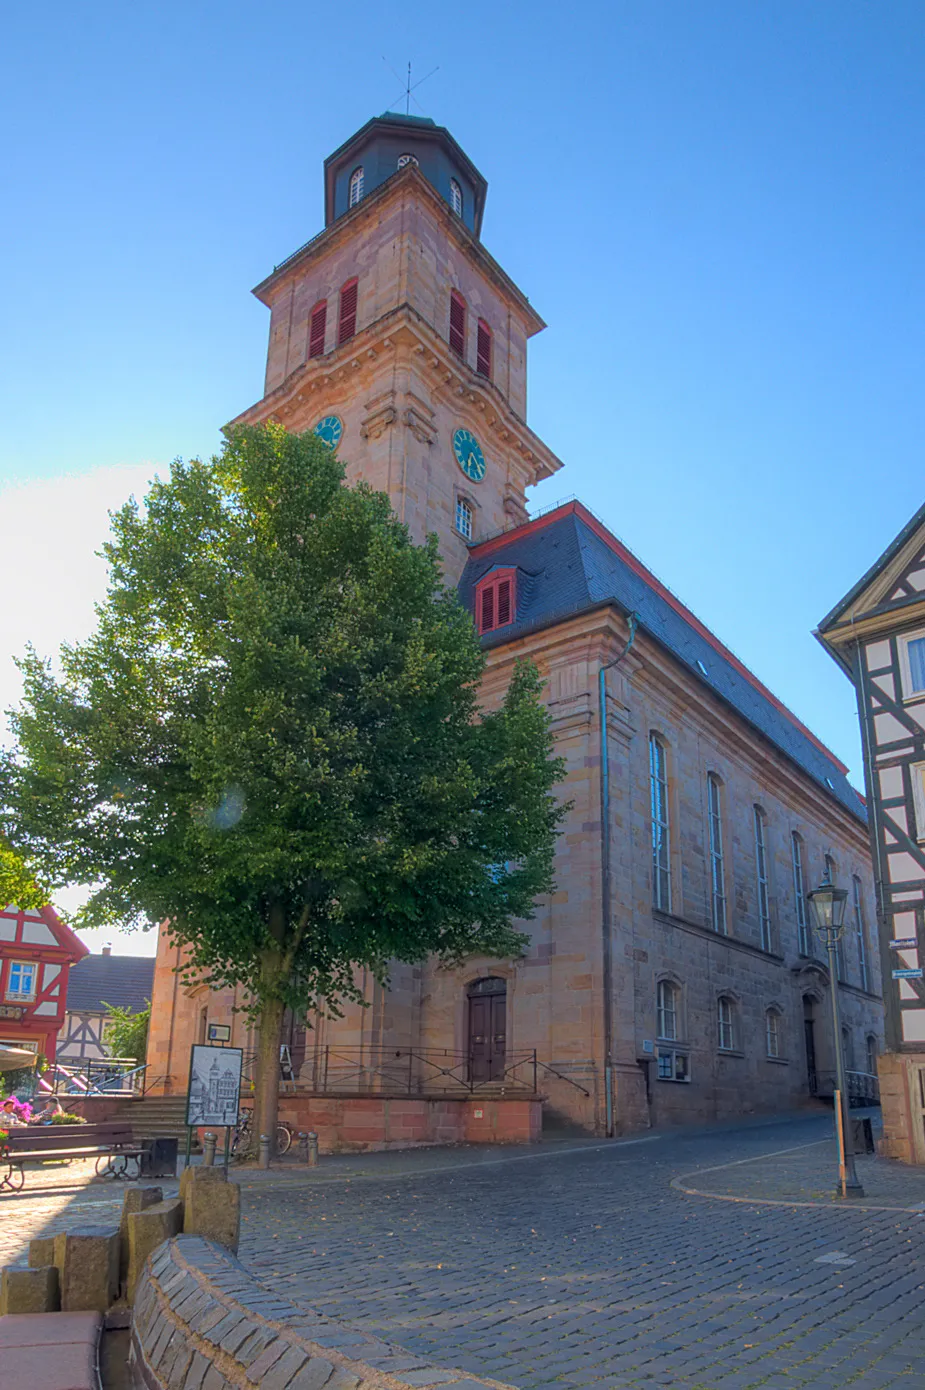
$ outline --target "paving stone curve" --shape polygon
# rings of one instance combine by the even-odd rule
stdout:
[[[148,1390],[302,1390],[452,1390],[517,1390],[506,1383],[408,1357],[407,1351],[342,1324],[327,1315],[307,1316],[305,1307],[271,1296],[229,1252],[199,1236],[176,1236],[163,1244],[150,1255],[138,1285],[132,1320],[132,1360],[137,1382]]]

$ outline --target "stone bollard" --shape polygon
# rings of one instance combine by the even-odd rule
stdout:
[[[270,1166],[270,1149],[271,1141],[269,1135],[261,1134],[259,1142],[259,1167],[267,1170]]]
[[[180,1233],[183,1227],[184,1207],[179,1198],[173,1198],[129,1213],[127,1217],[128,1243],[127,1260],[127,1296],[129,1304],[133,1304],[136,1289],[149,1255],[169,1238]]]
[[[30,1268],[42,1268],[55,1264],[55,1236],[37,1237],[32,1239],[29,1244],[28,1264]]]
[[[163,1191],[161,1187],[130,1188],[124,1195],[120,1227],[120,1286],[124,1288],[128,1274],[129,1243],[128,1220],[130,1215],[149,1208],[163,1201]]]
[[[203,1166],[208,1167],[214,1166],[217,1140],[217,1136],[215,1133],[206,1131],[203,1137]]]
[[[303,1163],[308,1163],[308,1136],[306,1132],[300,1131],[297,1136],[299,1156],[300,1161]]]
[[[197,1168],[186,1169],[181,1178],[181,1197],[183,1204],[183,1234],[200,1236],[224,1246],[236,1254],[240,1232],[240,1188],[237,1183],[226,1181],[223,1168]]]
[[[57,1234],[55,1238],[55,1263],[58,1273],[62,1311],[107,1311],[117,1297],[119,1284],[120,1245],[119,1229],[106,1227],[84,1227]]]
[[[0,1315],[13,1314],[32,1314],[57,1312],[60,1306],[58,1272],[54,1265],[40,1267],[31,1267],[27,1269],[4,1268],[0,1277]]]
[[[319,1150],[319,1141],[318,1134],[312,1131],[307,1134],[307,1159],[309,1166],[316,1166],[318,1162]]]

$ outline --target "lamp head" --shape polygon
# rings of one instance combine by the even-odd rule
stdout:
[[[836,887],[830,883],[825,883],[807,894],[811,908],[817,933],[824,938],[830,930],[838,935],[842,930],[848,894],[846,889]]]

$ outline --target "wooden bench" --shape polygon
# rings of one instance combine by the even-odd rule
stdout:
[[[0,1166],[6,1164],[9,1170],[0,1183],[0,1188],[18,1192],[24,1185],[24,1163],[31,1161],[47,1161],[97,1157],[96,1174],[120,1179],[127,1176],[130,1162],[135,1162],[135,1177],[140,1173],[140,1160],[146,1149],[135,1141],[131,1125],[123,1121],[66,1125],[33,1125],[11,1128],[7,1143],[8,1151],[0,1160]]]

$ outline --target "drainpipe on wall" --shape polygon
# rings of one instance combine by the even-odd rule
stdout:
[[[606,1137],[614,1137],[613,1083],[613,967],[612,952],[609,807],[610,803],[609,770],[609,754],[607,730],[607,696],[606,673],[617,666],[629,652],[634,644],[639,618],[636,612],[628,614],[628,636],[623,648],[618,655],[599,669],[599,696],[601,803],[602,936],[604,1065],[606,1112]]]

